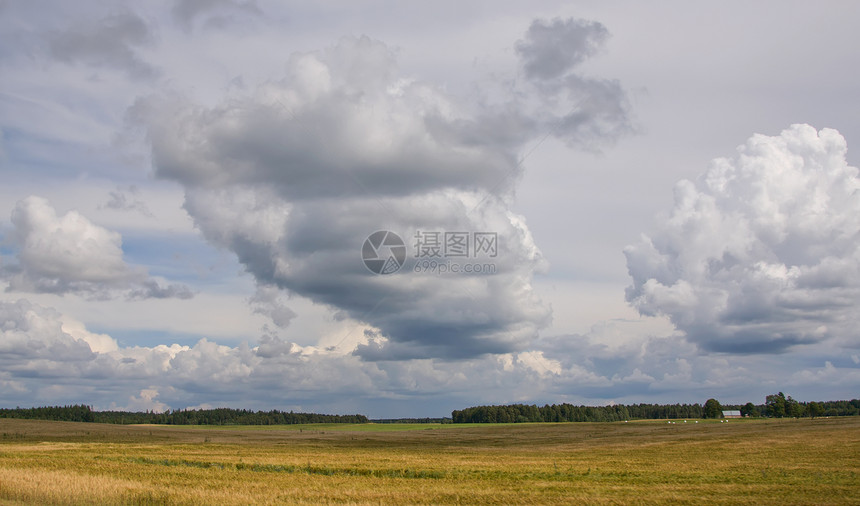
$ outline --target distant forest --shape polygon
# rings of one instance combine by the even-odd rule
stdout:
[[[639,419],[654,419],[717,418],[721,415],[721,410],[738,410],[745,416],[759,417],[846,416],[860,416],[860,399],[844,401],[811,402],[807,403],[794,401],[790,396],[786,399],[781,392],[767,397],[767,403],[759,405],[749,403],[742,405],[721,405],[711,398],[704,406],[697,404],[673,404],[669,405],[649,404],[614,405],[597,407],[567,404],[556,404],[542,406],[521,404],[489,406],[478,406],[452,412],[452,423],[507,423],[530,422],[606,422]]]
[[[274,410],[266,412],[224,408],[192,410],[169,410],[163,413],[112,411],[95,411],[85,405],[5,409],[0,409],[0,418],[36,419],[43,420],[128,424],[202,425],[282,425],[312,423],[368,423],[368,418],[363,415],[332,415],[308,413],[297,413]]]
[[[255,411],[227,408],[167,411],[163,413],[114,411],[95,411],[87,405],[0,409],[0,418],[10,418],[122,424],[206,425],[283,425],[313,423],[483,423],[558,422],[608,422],[641,419],[676,419],[719,418],[724,410],[739,410],[744,417],[775,417],[860,416],[860,398],[847,401],[799,402],[780,392],[766,397],[766,404],[722,405],[715,399],[710,399],[704,404],[642,404],[595,406],[556,404],[543,406],[520,404],[470,407],[462,410],[453,410],[451,418],[405,418],[370,420],[364,415],[334,415],[277,411]]]

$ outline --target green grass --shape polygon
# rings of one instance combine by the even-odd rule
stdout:
[[[168,426],[194,430],[222,430],[226,429],[233,430],[264,431],[296,431],[300,432],[309,431],[321,432],[325,431],[338,432],[378,432],[426,430],[453,428],[455,424],[427,423],[399,423],[377,424],[373,423],[359,424],[329,423],[315,423],[313,424],[273,425],[174,425]],[[137,425],[134,427],[167,427],[162,425]]]
[[[838,419],[705,421],[669,424],[664,422],[460,425],[450,424],[321,424],[261,427],[129,426],[12,420],[0,420],[0,505],[10,501],[70,504],[189,504],[372,503],[449,504],[453,503],[548,504],[577,502],[616,504],[718,503],[860,504],[860,417]]]

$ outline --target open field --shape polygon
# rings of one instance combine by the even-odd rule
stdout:
[[[727,503],[860,504],[860,416],[835,419],[754,420],[668,424],[664,422],[529,424],[505,425],[314,425],[266,427],[211,427],[129,426],[0,419],[0,505],[27,503],[137,504],[386,503],[668,503]]]

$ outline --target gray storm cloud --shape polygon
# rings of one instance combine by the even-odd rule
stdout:
[[[846,163],[847,144],[839,132],[828,128],[818,131],[808,125],[794,125],[777,136],[753,135],[732,159],[717,159],[696,182],[683,180],[675,187],[675,204],[669,217],[654,233],[624,251],[633,283],[627,290],[627,300],[645,315],[665,314],[692,341],[709,350],[742,353],[779,352],[793,345],[836,339],[856,347],[860,288],[860,180],[857,169]]]
[[[50,39],[49,48],[52,56],[58,60],[71,64],[82,63],[98,67],[122,69],[133,78],[151,78],[157,76],[159,71],[144,60],[139,54],[138,48],[153,43],[153,36],[150,28],[146,21],[133,12],[125,11],[98,20],[78,24],[60,32],[54,33]]]
[[[176,0],[172,9],[172,13],[175,20],[183,29],[190,32],[194,26],[196,22],[200,22],[205,28],[220,28],[235,23],[235,16],[240,15],[261,16],[262,12],[253,0],[244,1],[238,0]]]
[[[551,21],[535,20],[527,31],[526,39],[518,42],[514,48],[523,60],[525,73],[532,78],[545,79],[557,78],[595,54],[609,36],[608,30],[599,22],[573,19],[562,20],[557,18]]]
[[[147,126],[156,176],[180,182],[186,189],[185,207],[208,241],[231,250],[262,287],[276,287],[326,305],[378,330],[379,339],[355,351],[368,360],[426,357],[460,358],[522,349],[550,319],[550,311],[531,290],[531,275],[545,264],[523,218],[510,211],[514,186],[523,169],[519,156],[525,142],[551,133],[570,144],[582,146],[601,138],[611,140],[629,125],[622,91],[570,73],[569,62],[558,62],[557,82],[523,83],[533,98],[526,107],[512,97],[510,103],[488,105],[449,95],[437,86],[401,75],[392,51],[383,43],[364,37],[346,38],[326,50],[290,56],[285,78],[263,84],[253,95],[230,98],[212,107],[199,106],[179,96],[158,96],[138,101],[131,113]],[[361,262],[361,246],[369,234],[388,229],[400,235],[415,254],[415,237],[422,232],[485,232],[497,234],[498,253],[492,259],[493,275],[415,273],[408,262],[398,274],[381,276],[369,272]],[[585,44],[579,61],[600,41],[587,34],[567,41],[568,45]],[[530,43],[526,63],[551,48],[540,41]],[[273,294],[265,289],[266,296],[255,299],[256,311],[266,314]],[[278,302],[279,327],[288,323],[293,313]],[[557,115],[558,102],[568,105],[569,114]]]
[[[609,37],[609,32],[601,23],[593,21],[556,18],[550,21],[536,19],[528,29],[525,39],[518,41],[515,48],[527,82],[531,89],[529,94],[541,98],[528,116],[537,122],[539,130],[553,133],[571,147],[598,151],[602,145],[635,131],[630,119],[630,109],[625,92],[618,81],[586,76],[577,72],[578,65],[597,53]]]

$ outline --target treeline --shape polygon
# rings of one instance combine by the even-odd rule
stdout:
[[[757,413],[752,411],[749,402],[742,410],[750,411],[752,416],[764,416],[780,418],[785,417],[796,417],[837,416],[855,416],[860,415],[860,399],[819,402],[802,402],[794,400],[791,396],[786,397],[781,391],[776,394],[766,396],[765,405],[755,406]]]
[[[449,418],[428,418],[407,418],[385,419],[375,419],[369,420],[373,423],[380,424],[447,424],[453,421]]]
[[[634,419],[655,419],[702,418],[702,406],[698,404],[679,404],[669,405],[647,404],[596,406],[573,405],[565,403],[542,406],[520,404],[493,406],[477,406],[451,412],[454,423],[509,423],[532,422],[607,422]]]
[[[702,418],[707,417],[701,404],[642,404],[595,406],[574,405],[565,403],[542,406],[521,404],[471,407],[461,410],[453,410],[452,415],[453,423],[511,423],[534,422],[607,422],[640,419],[671,419]],[[775,410],[773,405],[775,401],[768,396],[769,403],[758,405],[716,405],[722,410],[739,410],[746,416],[853,416],[860,415],[860,400],[816,402],[805,403],[786,401],[788,408]]]
[[[94,413],[89,406],[81,405],[61,406],[25,408],[5,409],[0,409],[0,418],[8,418],[29,419],[63,421],[88,422],[95,422]]]
[[[125,424],[203,425],[281,425],[315,423],[368,423],[368,418],[363,415],[333,415],[309,413],[298,413],[273,410],[265,412],[225,408],[192,410],[169,410],[163,413],[148,412],[94,411],[90,406],[82,405],[5,409],[0,409],[0,418],[11,418]]]

